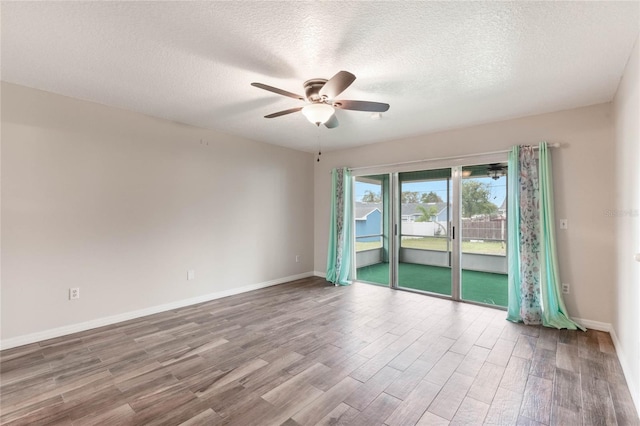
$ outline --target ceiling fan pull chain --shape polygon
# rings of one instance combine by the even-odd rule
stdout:
[[[320,138],[320,127],[318,127],[317,133],[317,137],[318,153],[317,162],[320,162],[321,151]]]

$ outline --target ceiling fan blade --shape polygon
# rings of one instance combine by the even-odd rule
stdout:
[[[345,71],[340,71],[326,82],[319,92],[320,96],[326,99],[334,99],[354,82],[356,78],[352,73]]]
[[[326,127],[330,129],[338,127],[339,123],[335,114],[333,114],[329,120],[325,123],[324,124]]]
[[[264,116],[264,118],[274,118],[296,112],[301,111],[303,107],[296,107],[298,108],[293,108],[281,111]]]
[[[350,100],[336,100],[332,105],[336,108],[348,110],[362,111],[373,112],[385,112],[390,108],[389,104],[384,103],[364,101]]]
[[[305,99],[303,96],[299,95],[280,89],[267,85],[260,83],[255,82],[250,84],[252,85],[252,86],[275,93],[281,95],[304,101]]]

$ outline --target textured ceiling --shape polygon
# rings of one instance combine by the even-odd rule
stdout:
[[[338,149],[493,121],[611,101],[639,31],[639,2],[229,2],[3,2],[1,13],[2,80],[262,141],[307,151],[315,151],[319,139],[323,149]],[[341,125],[336,129],[316,128],[299,113],[272,119],[262,118],[266,114],[302,105],[300,101],[280,96],[249,86],[254,80],[303,95],[302,83],[309,78],[329,78],[340,70],[349,70],[358,78],[339,98],[385,102],[392,106],[379,120],[372,120],[370,112],[336,111]]]

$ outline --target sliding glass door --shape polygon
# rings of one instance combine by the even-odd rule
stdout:
[[[362,281],[374,284],[387,286],[392,282],[390,276],[391,270],[389,261],[391,257],[390,250],[391,237],[390,232],[390,175],[360,176],[354,179],[354,192],[355,196],[354,211],[356,280]]]
[[[354,177],[355,280],[364,282],[476,303],[503,307],[507,305],[506,219],[506,163],[484,163],[473,165],[461,165]]]
[[[461,220],[460,234],[461,244],[461,299],[484,304],[506,307],[508,303],[507,278],[508,267],[506,254],[507,236],[507,190],[507,163],[494,163],[481,165],[462,167]]]
[[[450,168],[401,173],[397,174],[400,188],[399,247],[397,287],[448,296],[452,296],[452,256],[451,221],[452,173]]]

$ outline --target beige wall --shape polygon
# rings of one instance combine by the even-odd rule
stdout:
[[[126,111],[14,85],[2,83],[2,306],[2,341],[22,336],[213,294],[311,272],[313,264],[313,155],[161,120]],[[80,287],[81,300],[68,301],[68,288]],[[195,269],[195,281],[186,281],[187,269]],[[295,263],[295,255],[301,255],[300,263]]]
[[[589,107],[512,120],[351,149],[324,153],[315,170],[315,271],[325,272],[329,214],[330,170],[335,167],[344,166],[355,167],[489,152],[508,149],[515,144],[535,144],[543,140],[553,143],[561,143],[562,147],[552,151],[556,208],[556,218],[568,218],[569,230],[558,231],[559,254],[561,281],[571,285],[571,292],[565,299],[570,316],[610,324],[612,319],[615,263],[615,222],[604,217],[604,211],[614,205],[614,169],[613,132],[610,103]]]
[[[640,263],[634,261],[633,255],[640,252],[640,105],[640,39],[636,43],[614,101],[616,145],[616,156],[615,215],[607,220],[613,221],[617,229],[617,261],[616,265],[617,283],[614,303],[616,308],[612,319],[618,353],[626,373],[628,384],[639,412],[640,411]]]

